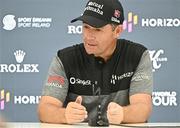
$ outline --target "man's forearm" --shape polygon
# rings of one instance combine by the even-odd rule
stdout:
[[[151,112],[152,106],[146,105],[148,104],[140,103],[135,103],[137,104],[133,104],[123,107],[123,111],[124,115],[123,119],[123,123],[139,123],[146,122],[148,120],[148,116],[149,117]]]
[[[42,122],[53,123],[66,123],[65,112],[65,108],[62,108],[52,104],[45,104],[47,105],[43,105],[43,107],[38,107],[41,108],[37,111],[39,111],[39,117]]]

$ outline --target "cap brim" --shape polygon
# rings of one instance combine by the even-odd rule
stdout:
[[[98,28],[105,26],[105,25],[109,23],[107,22],[94,17],[90,16],[83,15],[79,17],[72,20],[71,23],[75,22],[79,20],[84,22],[93,27]]]

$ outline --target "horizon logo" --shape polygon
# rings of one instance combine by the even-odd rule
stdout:
[[[23,95],[25,96],[14,96],[14,104],[26,104],[24,105],[31,104],[38,104],[40,100],[41,96],[27,96]]]
[[[9,91],[7,92],[6,93],[4,89],[3,89],[1,90],[0,91],[0,110],[4,110],[5,108],[5,103],[11,102],[16,105],[22,105],[20,104],[25,105],[31,105],[38,104],[41,98],[41,96],[35,96],[31,95],[31,96],[24,95],[20,96],[15,96],[17,95],[12,96],[12,94],[10,97],[10,93]]]
[[[3,88],[0,92],[0,110],[4,110],[5,108],[5,103],[11,102],[10,101],[10,92],[5,92],[5,91]]]
[[[132,76],[133,74],[133,72],[127,72],[121,75],[118,75],[112,74],[111,78],[110,83],[114,85],[116,84],[116,81],[119,81],[125,78],[128,78]]]
[[[175,19],[170,18],[164,19],[166,18],[142,18],[142,24],[141,22],[142,27],[179,27],[180,25],[180,19],[178,18],[173,18]]]
[[[124,20],[123,25],[123,30],[126,30],[126,28],[129,33],[133,31],[133,26],[138,24],[138,15],[133,15],[132,11],[131,13],[130,11],[128,14],[128,19],[126,20]]]
[[[160,55],[164,54],[164,50],[162,49],[158,49],[160,50],[155,51],[157,50],[149,50],[150,58],[151,59],[153,68],[153,72],[154,72],[160,68],[161,66],[161,62],[167,62],[168,61],[167,57],[160,58]]]
[[[10,65],[6,64],[0,64],[0,72],[9,72],[11,73],[18,72],[22,73],[20,72],[39,72],[38,67],[40,65],[36,64],[21,64],[24,60],[24,58],[26,54],[23,50],[16,50],[14,53],[15,59],[18,64],[8,64]]]

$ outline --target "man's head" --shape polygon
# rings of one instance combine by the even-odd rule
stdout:
[[[122,6],[118,0],[89,0],[87,4],[86,5],[83,15],[71,21],[72,22],[79,20],[83,22],[83,40],[85,49],[88,54],[93,54],[96,56],[102,57],[106,60],[110,58],[114,51],[116,46],[116,41],[122,31],[122,24],[124,20],[124,17],[123,10]]]
[[[83,15],[82,15],[79,17],[72,20],[71,23],[76,21],[79,20],[84,22],[96,28],[99,28],[104,26],[108,24],[116,24],[118,25],[123,23],[124,19],[124,15],[123,8],[119,0],[89,0],[86,5]]]

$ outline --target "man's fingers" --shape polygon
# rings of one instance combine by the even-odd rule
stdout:
[[[87,111],[85,110],[73,109],[74,110],[70,113],[74,114],[83,115],[87,115]]]
[[[80,109],[85,110],[87,109],[85,107],[81,105],[82,101],[82,96],[78,96],[75,101],[75,104],[73,104],[72,108],[78,109],[82,110]]]
[[[87,118],[87,114],[74,114],[70,113],[66,115],[66,119],[67,118],[69,124],[78,123],[79,123],[83,121]]]
[[[81,110],[85,110],[87,109],[83,106],[79,104],[75,103],[71,106],[71,108]]]
[[[109,123],[116,124],[120,124],[121,120],[119,117],[119,115],[115,115],[107,114],[107,116]]]
[[[68,105],[68,107],[75,109],[84,110],[86,110],[86,108],[80,104],[79,104],[75,102],[70,102]]]
[[[120,124],[123,120],[124,116],[123,111],[123,107],[116,103],[112,102],[110,103],[109,103],[107,111],[107,117],[110,123],[115,124]]]
[[[108,120],[110,124],[120,124],[121,122],[119,120],[115,119],[110,119]]]
[[[69,119],[80,120],[82,121],[87,118],[87,115],[83,115],[73,114],[69,116]]]
[[[114,115],[118,115],[119,113],[118,109],[109,109],[107,112],[107,114]]]
[[[84,120],[76,119],[69,118],[67,123],[70,124],[79,123],[83,121]]]
[[[118,112],[118,107],[119,105],[113,102],[112,102],[110,103],[109,103],[107,111],[107,113],[113,115],[111,114],[116,115],[120,112]]]
[[[67,103],[69,104],[67,105],[65,114],[67,122],[68,123],[70,124],[77,123],[84,121],[87,117],[87,113],[86,109],[82,104],[81,106],[82,102],[82,97],[80,96],[78,96],[74,102]]]
[[[80,96],[78,96],[75,101],[76,103],[81,104],[82,102],[82,97]]]
[[[108,110],[111,109],[113,109],[117,107],[118,105],[118,104],[114,102],[110,102],[108,105]]]

